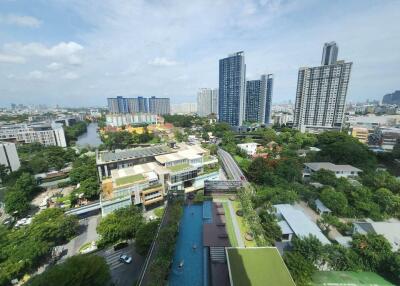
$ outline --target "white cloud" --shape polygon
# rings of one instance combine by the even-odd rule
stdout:
[[[10,63],[21,64],[26,62],[26,61],[24,57],[0,53],[0,63]]]
[[[70,80],[74,80],[79,78],[79,75],[73,72],[66,72],[68,73],[64,74],[63,78],[66,79]]]
[[[48,66],[47,64],[47,69],[55,71],[55,70],[59,70],[63,68],[63,64],[57,62],[54,62],[50,63]]]
[[[170,60],[166,58],[162,57],[157,57],[147,63],[150,65],[157,66],[174,66],[178,64],[176,61]]]
[[[0,23],[4,23],[10,25],[14,25],[24,27],[32,28],[36,28],[40,27],[42,22],[38,19],[34,17],[30,16],[17,15],[13,14],[10,14],[6,15],[0,15]]]
[[[31,71],[28,75],[28,79],[41,80],[47,78],[47,75],[41,71],[37,70],[33,70],[35,71]]]

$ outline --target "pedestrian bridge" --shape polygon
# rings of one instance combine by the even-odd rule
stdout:
[[[210,192],[233,192],[237,191],[238,188],[242,187],[242,182],[237,180],[206,180],[204,183],[204,187],[205,193]]]
[[[71,209],[66,211],[65,214],[70,215],[80,215],[84,214],[101,209],[100,203],[99,201],[94,203],[86,205]]]

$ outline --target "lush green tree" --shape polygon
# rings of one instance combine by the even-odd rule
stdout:
[[[311,261],[298,252],[287,252],[284,256],[284,260],[297,286],[305,286],[310,285],[312,278],[313,273],[318,269],[313,265]]]
[[[137,231],[136,237],[135,240],[135,245],[137,250],[139,254],[144,255],[146,254],[152,243],[154,239],[157,229],[159,225],[159,220],[155,220],[141,225]]]
[[[99,186],[98,182],[96,178],[90,178],[86,179],[80,183],[80,187],[76,190],[76,193],[80,193],[82,192],[85,198],[92,199],[93,199],[97,198],[100,192]]]
[[[310,235],[309,237],[300,238],[296,237],[292,240],[293,248],[293,252],[297,252],[307,259],[308,260],[314,265],[319,264],[321,263],[324,255],[324,251],[322,243],[314,236]]]
[[[379,270],[383,262],[384,262],[392,255],[392,251],[390,243],[381,235],[374,234],[370,234],[364,235],[357,234],[353,236],[352,244],[352,248],[356,253],[360,259],[360,260],[365,270],[376,272],[375,271]]]
[[[378,204],[382,212],[387,214],[392,213],[392,211],[395,205],[395,197],[391,191],[385,188],[380,188],[374,192],[373,197],[374,201]]]
[[[299,181],[302,177],[302,164],[296,159],[298,158],[285,158],[280,160],[279,160],[275,168],[275,174],[286,180],[290,182]]]
[[[70,177],[71,183],[76,184],[77,184],[84,181],[89,179],[92,180],[97,180],[97,175],[96,162],[94,157],[87,156],[83,156],[81,157],[76,159],[73,164],[73,167],[70,173]]]
[[[397,252],[388,257],[381,267],[382,274],[386,277],[396,285],[400,285],[400,251],[397,251]]]
[[[9,167],[2,164],[0,164],[0,182],[4,182],[4,181],[8,175],[10,171]]]
[[[265,204],[272,204],[293,203],[299,199],[298,194],[293,190],[285,186],[281,187],[280,186],[276,187],[271,187],[264,186],[260,187],[256,187],[256,193],[254,199],[254,203],[256,207],[261,206]]]
[[[332,187],[336,186],[337,179],[335,173],[329,170],[324,169],[320,169],[312,174],[311,176],[311,180],[314,181],[318,182],[325,185],[334,186]]]
[[[68,143],[72,142],[77,140],[78,137],[86,132],[87,132],[87,122],[85,121],[80,121],[70,126],[64,126],[65,136]]]
[[[261,157],[259,157],[253,160],[248,168],[248,176],[251,181],[256,183],[258,184],[262,184],[265,182],[265,178],[267,173],[272,173],[273,169],[269,166],[268,161]]]
[[[352,250],[337,244],[324,245],[324,252],[326,253],[325,258],[331,269],[335,271],[361,271],[363,266],[359,263],[359,259],[356,253]]]
[[[391,175],[387,171],[379,170],[380,171],[369,172],[365,172],[362,176],[362,182],[364,185],[373,189],[384,188],[386,188],[390,190],[394,193],[400,193],[400,183],[397,179],[397,178]]]
[[[320,196],[321,201],[336,214],[337,214],[341,215],[346,213],[348,206],[348,202],[346,197],[343,193],[336,191],[332,188],[327,187],[323,189]]]
[[[108,244],[116,242],[119,240],[123,240],[135,238],[137,232],[140,227],[144,222],[141,210],[135,206],[131,206],[125,208],[119,209],[103,218],[97,228],[97,231],[101,236],[100,244]]]
[[[103,257],[92,255],[85,256],[83,255],[69,257],[63,264],[57,264],[41,274],[34,277],[28,282],[28,285],[33,286],[68,286],[72,285],[77,286],[84,286],[88,285],[99,286],[106,286],[111,284],[111,277],[109,269]]]
[[[7,213],[17,217],[22,217],[27,214],[30,208],[30,204],[27,196],[23,191],[11,189],[6,190],[5,198],[4,203],[5,201],[5,210]]]
[[[265,232],[265,236],[267,236],[267,239],[271,241],[277,241],[281,239],[282,235],[281,229],[277,223],[276,217],[274,213],[272,212],[271,207],[270,205],[269,207],[263,208],[259,213],[261,224]]]

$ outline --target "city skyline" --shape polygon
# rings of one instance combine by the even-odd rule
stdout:
[[[192,3],[174,2],[170,5],[159,3],[107,1],[93,4],[87,1],[38,1],[34,8],[20,1],[5,1],[0,9],[0,23],[2,38],[0,45],[0,82],[1,106],[8,106],[12,103],[23,104],[45,103],[49,105],[76,106],[104,106],[103,98],[119,96],[131,97],[144,96],[170,97],[172,103],[195,102],[197,90],[203,87],[218,87],[218,60],[231,52],[243,50],[246,54],[248,78],[256,78],[270,70],[275,74],[274,102],[295,100],[298,67],[319,65],[320,58],[315,58],[322,44],[329,41],[340,43],[341,58],[350,59],[355,63],[347,101],[362,101],[368,99],[380,99],[383,95],[398,89],[400,56],[392,51],[400,49],[400,41],[395,37],[400,31],[395,16],[400,9],[400,2],[386,1],[341,1],[332,3],[309,0],[300,2],[288,1],[250,1],[239,3],[196,1]],[[208,15],[207,21],[194,16],[202,12]]]

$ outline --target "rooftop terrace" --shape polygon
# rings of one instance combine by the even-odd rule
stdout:
[[[137,174],[135,175],[134,175],[118,178],[115,181],[116,185],[119,186],[129,184],[131,184],[145,179],[145,177],[141,174]]]
[[[123,150],[107,151],[102,151],[98,153],[97,160],[97,164],[102,164],[110,162],[121,161],[131,159],[142,158],[144,157],[155,156],[168,153],[173,152],[168,146],[162,145],[157,145],[159,146],[141,147]]]

